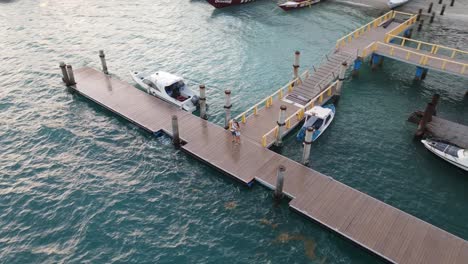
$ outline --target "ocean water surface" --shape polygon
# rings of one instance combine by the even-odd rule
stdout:
[[[223,124],[223,90],[231,88],[234,114],[241,112],[280,87],[291,78],[294,50],[301,50],[301,70],[317,64],[341,36],[378,16],[382,10],[326,2],[309,9],[286,13],[276,7],[276,2],[267,0],[222,10],[215,10],[204,1],[177,0],[140,1],[14,0],[0,2],[0,192],[0,263],[346,263],[381,263],[380,259],[316,224],[292,212],[285,201],[278,205],[273,202],[271,192],[258,184],[247,188],[174,148],[167,137],[155,137],[79,96],[70,94],[60,81],[59,61],[65,61],[77,68],[82,66],[99,67],[98,50],[105,49],[110,73],[131,83],[130,70],[164,70],[184,76],[193,86],[203,81],[207,86],[210,122]],[[312,147],[310,167],[463,238],[468,240],[468,174],[436,157],[412,138],[416,126],[405,121],[413,111],[423,109],[434,93],[441,94],[438,115],[468,125],[468,100],[464,95],[468,87],[467,79],[430,71],[425,81],[413,82],[415,67],[386,59],[383,67],[373,72],[365,65],[358,78],[347,78],[334,122]],[[441,22],[424,28],[415,38],[466,49],[466,26]],[[291,134],[279,152],[295,160],[300,160],[301,146]]]

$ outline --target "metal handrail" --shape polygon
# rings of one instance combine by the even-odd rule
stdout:
[[[385,43],[389,43],[391,38],[397,38],[402,40],[400,46],[404,46],[404,44],[410,42],[417,43],[418,45],[416,49],[419,51],[422,45],[430,46],[431,48],[431,53],[433,54],[437,54],[437,53],[440,49],[452,51],[451,58],[455,57],[456,53],[467,54],[468,54],[468,52],[466,51],[461,50],[436,44],[408,38],[402,37],[397,35],[393,35],[389,34],[385,41]]]

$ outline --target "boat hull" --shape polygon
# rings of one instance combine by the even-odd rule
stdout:
[[[443,152],[431,146],[427,140],[422,140],[423,145],[430,151],[440,158],[466,171],[468,171],[468,159],[466,158],[462,159],[454,157]]]
[[[248,3],[255,1],[256,0],[207,0],[210,4],[216,8],[222,8],[234,5],[238,5]]]
[[[286,4],[288,3],[280,4],[279,7],[281,8],[285,11],[289,11],[290,10],[303,8],[308,7],[310,7],[315,4],[321,1],[319,0],[312,0],[310,1],[305,1],[297,2],[293,4]]]

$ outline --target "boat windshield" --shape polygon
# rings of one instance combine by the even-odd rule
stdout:
[[[457,147],[452,145],[440,142],[434,142],[433,147],[440,151],[455,157],[458,157],[458,151],[461,149]]]
[[[323,119],[319,118],[313,123],[312,127],[313,126],[316,130],[320,129],[324,121]]]
[[[184,89],[183,88],[185,85],[183,81],[178,81],[178,82],[171,84],[173,85],[167,86],[166,85],[165,90],[168,95],[174,98],[176,98],[180,96],[180,91]]]
[[[148,79],[144,79],[143,82],[144,83],[150,87],[155,89],[159,90],[155,84],[150,80]]]

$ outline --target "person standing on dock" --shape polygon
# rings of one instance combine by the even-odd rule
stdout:
[[[231,123],[231,129],[230,129],[232,136],[232,142],[234,142],[238,144],[240,144],[240,126],[237,120],[235,119],[233,119]]]

